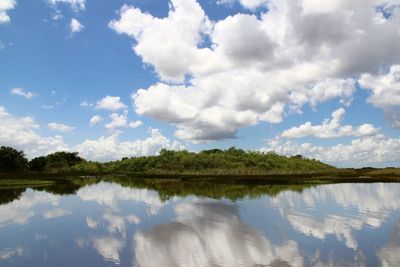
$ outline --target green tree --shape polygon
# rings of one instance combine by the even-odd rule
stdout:
[[[30,170],[37,171],[41,171],[45,169],[46,165],[46,157],[42,156],[32,159],[29,163],[29,166]]]
[[[84,161],[85,160],[78,156],[78,152],[55,152],[57,153],[50,154],[46,156],[46,168],[67,168]]]
[[[0,149],[0,171],[5,172],[12,172],[19,171],[23,170],[27,168],[28,161],[25,156],[24,152],[20,151],[17,150],[11,147],[7,147],[3,146]]]

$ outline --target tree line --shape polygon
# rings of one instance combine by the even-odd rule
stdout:
[[[197,153],[184,150],[183,151],[161,150],[159,154],[154,156],[126,157],[119,160],[102,163],[93,161],[89,161],[79,156],[78,152],[58,152],[47,155],[34,158],[29,161],[26,157],[23,151],[19,151],[15,148],[2,146],[0,149],[0,172],[7,172],[29,171],[36,172],[65,173],[131,173],[176,174],[210,174],[214,175],[233,174],[255,174],[278,173],[302,173],[319,172],[333,169],[333,167],[314,159],[309,159],[299,155],[289,157],[280,155],[274,152],[247,151],[238,148],[232,147],[225,150],[218,149],[204,150]]]

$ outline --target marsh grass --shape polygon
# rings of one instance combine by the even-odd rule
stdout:
[[[52,185],[55,183],[54,181],[37,179],[0,179],[0,188],[19,188],[30,187],[47,186]]]

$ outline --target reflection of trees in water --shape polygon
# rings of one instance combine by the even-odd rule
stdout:
[[[29,188],[31,188],[37,191],[42,191],[56,195],[74,195],[79,189],[88,184],[92,184],[97,181],[87,181],[80,179],[67,179],[65,180],[57,180],[54,184],[46,186],[23,186],[16,188],[8,188],[0,189],[0,205],[7,204],[17,199],[19,199],[22,194]]]
[[[25,193],[26,188],[19,188],[17,189],[0,189],[0,205],[7,204],[17,199],[21,196],[24,191]]]
[[[157,191],[161,200],[165,201],[175,196],[183,197],[191,195],[202,197],[206,197],[218,199],[225,198],[234,200],[237,199],[242,199],[246,197],[253,198],[257,198],[264,195],[273,196],[287,190],[300,192],[306,188],[312,187],[312,184],[261,184],[255,180],[253,184],[248,181],[220,178],[211,179],[203,178],[185,180],[179,179],[141,179],[112,177],[108,177],[107,180],[113,182],[126,186],[134,188],[148,189]]]
[[[266,184],[260,183],[260,180],[236,180],[227,178],[215,179],[204,178],[184,180],[180,179],[145,179],[122,177],[114,176],[116,177],[108,177],[103,180],[107,181],[117,183],[123,186],[138,189],[147,189],[157,191],[161,200],[165,201],[175,196],[183,197],[191,195],[219,199],[223,198],[232,199],[242,199],[246,197],[257,198],[265,195],[274,196],[283,191],[287,190],[300,192],[304,189],[313,186],[312,184]],[[81,188],[86,185],[99,182],[99,180],[88,180],[77,178],[69,178],[67,179],[57,179],[55,183],[48,186],[32,187],[32,186],[15,189],[1,189],[0,205],[8,203],[16,199],[28,188],[34,188],[35,190],[42,191],[58,195],[73,195]]]

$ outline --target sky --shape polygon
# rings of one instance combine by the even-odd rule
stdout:
[[[76,151],[86,159],[100,161],[116,160],[125,157],[157,154],[162,148],[178,150],[200,151],[205,149],[234,147],[265,152],[272,151],[286,155],[301,155],[341,167],[377,167],[400,166],[400,0],[338,0],[329,2],[321,0],[35,0],[0,0],[0,144],[23,150],[29,159],[58,151]]]

